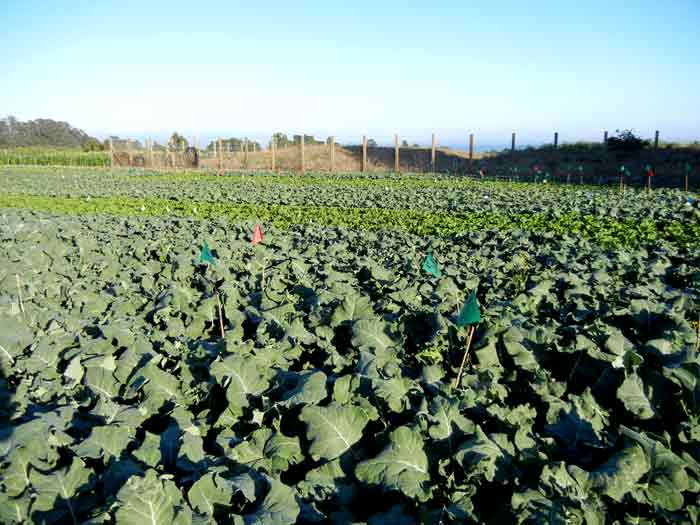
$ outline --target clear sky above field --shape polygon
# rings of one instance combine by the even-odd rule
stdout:
[[[356,140],[362,132],[385,142],[397,132],[410,141],[427,143],[433,130],[441,143],[463,145],[470,130],[476,133],[478,145],[506,146],[514,129],[522,142],[546,142],[557,129],[562,142],[600,138],[603,129],[632,128],[647,138],[658,128],[667,140],[700,139],[700,1],[606,1],[419,1],[311,1],[221,2],[57,1],[3,0],[0,39],[0,114],[12,114],[22,120],[43,117],[65,120],[99,137],[108,134],[163,137],[174,129],[201,140],[217,135],[267,138],[274,130],[338,136],[340,140]]]

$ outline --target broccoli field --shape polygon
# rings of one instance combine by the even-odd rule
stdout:
[[[486,182],[451,176],[399,175],[159,174],[155,172],[1,168],[0,185],[0,523],[93,524],[417,524],[504,523],[553,524],[700,523],[700,215],[697,196],[676,190],[645,191]],[[473,292],[481,309],[459,384],[455,384],[467,345],[469,326],[460,326],[460,310]],[[262,225],[263,243],[251,244],[256,223]],[[426,271],[428,253],[437,265]]]

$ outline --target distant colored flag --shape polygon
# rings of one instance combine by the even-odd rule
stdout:
[[[626,166],[622,165],[621,164],[619,171],[621,176],[628,177],[632,176]]]
[[[456,321],[457,326],[462,327],[473,324],[479,323],[481,319],[481,315],[478,301],[474,292],[472,292],[467,299],[461,311],[460,312]]]
[[[215,259],[206,242],[205,242],[200,253],[200,262],[208,264],[215,264]]]
[[[264,240],[263,234],[259,222],[255,227],[253,235],[251,242],[252,245],[256,245],[263,242]]]
[[[583,165],[579,165],[578,167],[578,171],[581,175],[583,173],[584,169]]]
[[[652,177],[654,176],[654,172],[651,166],[647,164],[644,169],[647,176],[648,177]]]
[[[433,255],[432,252],[428,252],[423,262],[422,267],[423,271],[433,276],[438,278],[442,276],[441,270],[439,269],[438,264]]]
[[[692,167],[690,163],[686,162],[684,168],[685,175],[690,175],[692,171]]]

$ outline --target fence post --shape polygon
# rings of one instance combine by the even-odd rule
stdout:
[[[329,143],[330,153],[330,171],[332,174],[335,170],[335,137],[331,135]]]
[[[247,136],[244,140],[243,149],[244,149],[243,154],[244,152],[244,167],[247,171],[248,165],[248,141]]]
[[[554,142],[553,144],[555,150],[558,146],[558,132],[554,132]]]
[[[515,153],[516,137],[516,133],[514,132],[512,132],[511,141],[511,161],[514,157]]]
[[[434,174],[436,170],[436,136],[434,132],[432,135],[431,162],[432,173]]]
[[[152,169],[154,164],[153,159],[153,142],[151,138],[149,136],[149,154],[150,166]]]
[[[303,133],[301,134],[300,143],[300,173],[303,175],[305,172],[305,157],[304,146],[305,138]]]
[[[271,141],[271,171],[274,172],[276,171],[276,136],[273,134]]]
[[[362,135],[362,171],[363,173],[367,171],[367,140],[366,135]]]
[[[113,169],[114,165],[114,153],[113,144],[113,140],[110,136],[109,142],[110,148],[110,169]]]
[[[394,172],[397,174],[401,173],[400,172],[400,156],[399,135],[395,133],[395,155]]]
[[[471,172],[473,168],[473,164],[474,142],[474,135],[472,132],[469,136],[469,168],[470,172]]]

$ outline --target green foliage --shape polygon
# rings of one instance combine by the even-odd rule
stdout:
[[[88,143],[97,143],[97,140],[89,136],[82,130],[73,127],[66,122],[61,122],[48,119],[39,119],[22,122],[11,116],[0,119],[0,148],[31,147],[79,148]]]
[[[60,149],[27,147],[25,148],[0,149],[0,165],[18,166],[22,165],[49,166],[73,166],[96,167],[108,167],[110,164],[110,156],[108,152],[97,149],[86,151],[74,149]]]
[[[102,143],[95,139],[91,138],[82,145],[82,150],[86,152],[91,152],[104,151],[105,147]]]
[[[633,152],[642,150],[646,148],[650,145],[650,141],[641,139],[634,134],[633,131],[629,129],[623,130],[616,130],[617,136],[609,137],[607,143],[608,149],[615,151]]]
[[[41,177],[0,170],[2,264],[0,268],[0,520],[4,523],[234,523],[240,525],[312,523],[562,523],[695,523],[700,513],[700,363],[697,351],[700,293],[698,212],[678,191],[633,193],[631,200],[607,191],[541,191],[439,180],[453,196],[451,207],[433,209],[432,193],[419,178],[398,179],[312,176],[302,182],[190,182],[184,177],[52,171]],[[457,390],[453,386],[464,347],[464,332],[453,323],[470,292],[469,321],[481,316],[470,350],[472,358]],[[440,254],[440,278],[423,269],[427,252]],[[260,220],[267,243],[250,247],[250,231]],[[200,264],[201,246],[215,247],[217,265]],[[345,206],[299,203],[314,194]],[[374,189],[383,195],[382,207],[366,205]],[[220,337],[217,296],[226,333]]]

